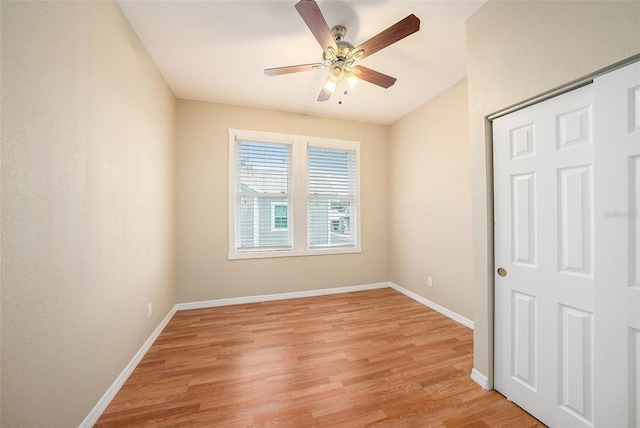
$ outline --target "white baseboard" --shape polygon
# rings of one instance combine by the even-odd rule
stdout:
[[[181,310],[198,309],[215,307],[242,304],[281,300],[308,297],[327,295],[360,291],[377,289],[389,287],[389,283],[378,283],[362,285],[342,287],[315,290],[283,293],[253,296],[220,299],[176,304],[176,309]]]
[[[471,374],[471,379],[481,386],[483,389],[488,390],[493,390],[493,387],[488,378],[477,370],[478,369],[473,368]]]
[[[94,425],[112,400],[142,359],[151,346],[166,326],[176,312],[175,305],[164,318],[141,347],[101,398],[79,426],[79,428],[90,428]]]
[[[392,282],[388,282],[389,286],[399,292],[436,311],[469,328],[472,329],[474,328],[474,322],[471,320],[431,301]]]

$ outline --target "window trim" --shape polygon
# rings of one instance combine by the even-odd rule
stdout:
[[[228,250],[228,260],[263,258],[361,253],[361,223],[360,182],[360,141],[355,141],[315,137],[228,128],[229,139],[228,168],[229,185],[228,192],[228,231],[229,235]],[[292,237],[292,250],[237,252],[236,246],[236,208],[235,204],[236,182],[236,140],[244,140],[271,143],[288,144],[292,146],[292,173],[291,194],[288,203],[288,230]],[[349,150],[354,150],[356,154],[356,183],[355,244],[350,247],[310,248],[307,231],[308,205],[308,179],[307,154],[309,146]]]

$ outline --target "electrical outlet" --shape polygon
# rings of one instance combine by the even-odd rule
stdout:
[[[152,304],[150,301],[147,306],[147,317],[148,319],[151,318],[152,314]]]
[[[427,279],[427,285],[430,287],[434,286],[433,285],[433,278],[430,276],[428,276]]]

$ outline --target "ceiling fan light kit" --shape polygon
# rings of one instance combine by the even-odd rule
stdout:
[[[356,61],[364,58],[418,31],[420,27],[420,20],[413,14],[408,16],[360,45],[355,47],[345,39],[348,30],[342,25],[335,26],[330,30],[315,0],[300,0],[295,7],[323,50],[322,63],[316,63],[265,69],[265,75],[272,76],[328,68],[328,76],[318,97],[317,101],[325,101],[329,99],[339,85],[345,82],[349,90],[353,89],[361,79],[384,88],[388,88],[396,82],[395,78],[360,65],[355,65]]]

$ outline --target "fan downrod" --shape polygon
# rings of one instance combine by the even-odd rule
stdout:
[[[347,31],[345,26],[337,25],[332,28],[331,33],[333,37],[336,42],[339,42],[343,40],[346,35]]]

